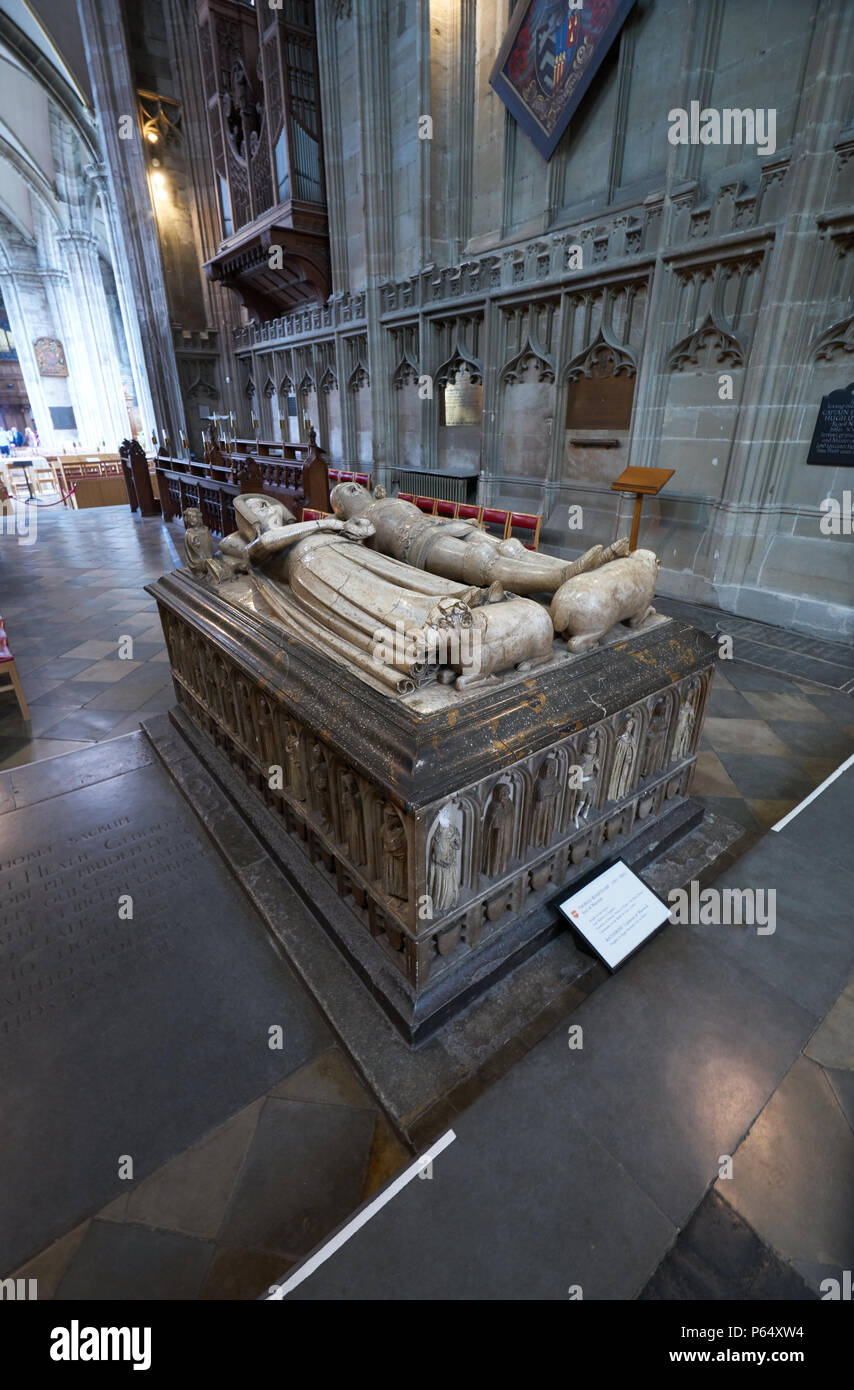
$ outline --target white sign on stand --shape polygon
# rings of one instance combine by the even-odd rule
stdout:
[[[614,970],[645,942],[669,918],[670,910],[625,863],[619,860],[559,904],[561,911],[609,969]]]

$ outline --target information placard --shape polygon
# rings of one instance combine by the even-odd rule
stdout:
[[[617,861],[580,889],[558,904],[561,911],[609,969],[615,970],[669,918],[670,910],[623,861]]]

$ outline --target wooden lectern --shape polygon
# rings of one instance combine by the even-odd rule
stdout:
[[[630,551],[637,549],[637,543],[643,498],[647,495],[657,495],[673,475],[676,470],[628,466],[611,485],[611,490],[619,492],[632,492],[636,495],[630,537]]]

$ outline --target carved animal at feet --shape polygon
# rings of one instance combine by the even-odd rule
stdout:
[[[615,559],[603,567],[570,578],[556,592],[549,608],[555,631],[568,639],[568,649],[574,653],[582,652],[596,645],[617,622],[628,622],[631,627],[636,627],[655,614],[652,604],[660,561],[653,551],[641,549],[624,558]]]

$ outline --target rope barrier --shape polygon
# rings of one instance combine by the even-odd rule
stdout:
[[[70,498],[74,493],[76,487],[76,483],[72,483],[70,490],[66,493],[61,492],[58,500],[54,502],[45,502],[35,496],[27,498],[18,498],[12,499],[18,501],[23,501],[25,505],[35,505],[41,507],[49,507],[62,504]]]

